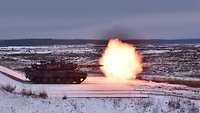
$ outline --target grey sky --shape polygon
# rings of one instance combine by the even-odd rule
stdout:
[[[97,0],[29,0],[0,0],[0,39],[27,38],[65,38],[63,39],[72,38],[92,38],[99,39],[104,38],[105,34],[115,31],[114,33],[120,32],[124,32],[136,36],[132,38],[159,38],[163,39],[184,38],[200,38],[200,0]]]

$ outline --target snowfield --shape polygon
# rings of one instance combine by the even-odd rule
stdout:
[[[32,84],[27,81],[21,73],[13,71],[13,70],[0,66],[0,71],[4,73],[0,73],[0,85],[3,86],[8,84],[17,87],[12,93],[8,92],[3,89],[0,89],[0,107],[1,113],[200,113],[200,88],[193,88],[182,85],[174,85],[163,83],[159,83],[142,81],[138,80],[125,83],[111,83],[102,77],[88,77],[84,83],[75,85],[71,84],[59,84],[46,85],[36,84]],[[44,99],[31,96],[27,96],[20,93],[23,89],[30,90],[36,93],[43,91],[47,92],[48,98]],[[21,80],[15,80],[11,78],[7,75],[10,75],[16,78],[18,78]]]
[[[64,99],[57,97],[51,97],[47,99],[41,99],[12,94],[4,91],[0,91],[0,107],[1,113],[199,113],[200,109],[200,101],[198,100],[193,100],[184,98],[169,96],[159,96],[149,95],[149,97],[121,98],[95,98],[91,97],[85,98],[68,98]]]

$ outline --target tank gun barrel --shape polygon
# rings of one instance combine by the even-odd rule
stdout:
[[[94,65],[78,65],[80,69],[81,68],[98,68],[104,65],[96,64],[92,64]]]

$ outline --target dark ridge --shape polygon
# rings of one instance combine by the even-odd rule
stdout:
[[[90,43],[99,44],[103,44],[107,41],[103,40],[91,40],[75,39],[12,39],[10,40],[0,40],[0,46],[40,46],[55,45],[63,45],[78,44],[85,44]]]
[[[104,40],[86,39],[13,39],[9,40],[0,40],[0,46],[40,46],[57,45],[67,45],[74,44],[72,45],[79,44],[89,44],[87,43],[94,44],[106,44],[108,40]],[[173,44],[178,43],[185,44],[196,43],[200,43],[200,39],[180,39],[170,40],[152,39],[135,39],[133,40],[124,40],[127,42],[137,44]]]

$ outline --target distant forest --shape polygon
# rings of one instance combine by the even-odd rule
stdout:
[[[87,44],[105,44],[109,41],[107,40],[103,40],[85,39],[15,39],[11,40],[0,40],[0,46],[40,46],[57,45],[66,45]],[[166,44],[173,43],[171,44],[180,43],[186,44],[189,43],[200,43],[200,39],[183,39],[169,40],[151,39],[142,39],[140,40],[123,40],[123,41],[136,44]]]

